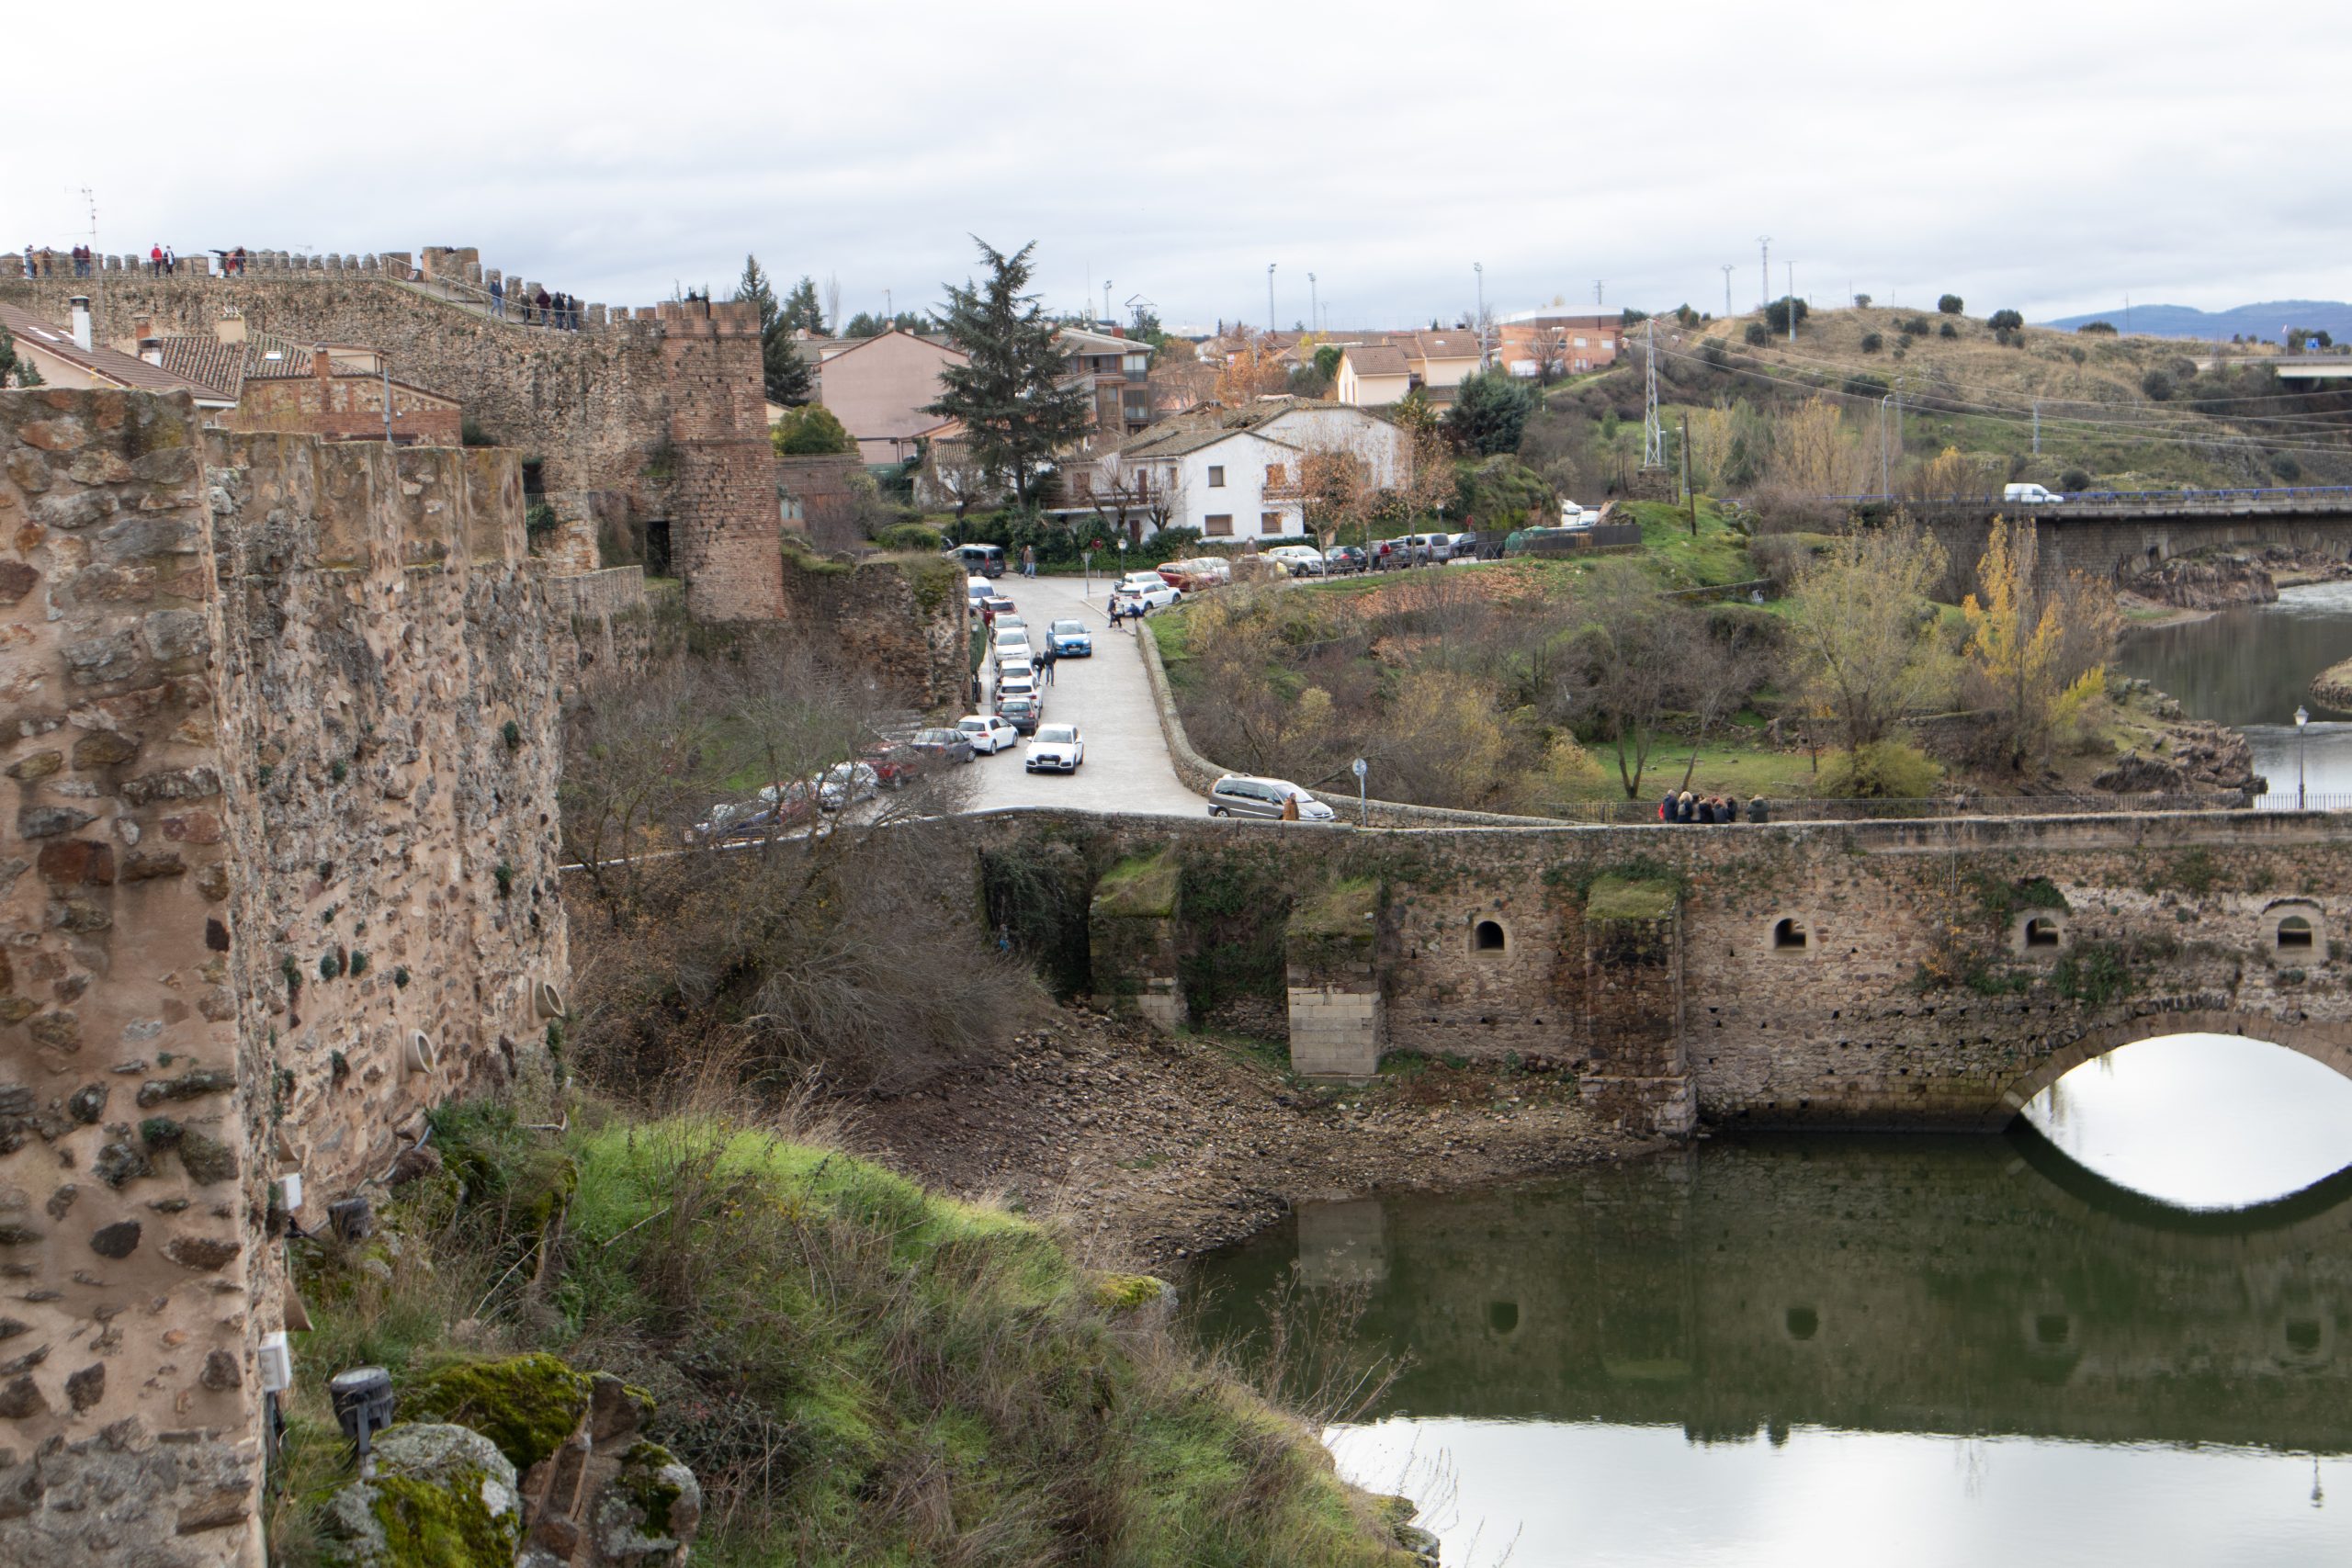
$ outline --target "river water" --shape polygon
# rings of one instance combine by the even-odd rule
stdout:
[[[1796,1136],[1705,1143],[1665,1157],[1487,1192],[1304,1204],[1279,1226],[1204,1264],[1193,1282],[1198,1332],[1243,1348],[1286,1342],[1300,1397],[1380,1368],[1394,1377],[1326,1431],[1343,1472],[1363,1485],[1414,1496],[1451,1565],[1838,1566],[2352,1563],[2352,1084],[2319,1064],[2257,1042],[2191,1034],[2130,1045],[2066,1076],[1998,1138]],[[2295,790],[2295,710],[2312,674],[2352,653],[2352,584],[2328,584],[2188,625],[2133,633],[2118,664],[2178,697],[2188,713],[2245,728],[2279,805]],[[2303,737],[2306,791],[2352,799],[2352,721],[2318,715]]]

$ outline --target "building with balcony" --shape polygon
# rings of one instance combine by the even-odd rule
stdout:
[[[1067,366],[1072,376],[1083,378],[1091,387],[1094,421],[1097,430],[1114,437],[1141,432],[1154,421],[1154,396],[1148,380],[1153,353],[1148,344],[1116,332],[1065,326],[1057,330],[1057,340],[1068,354]]]

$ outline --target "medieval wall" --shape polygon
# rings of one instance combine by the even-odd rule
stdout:
[[[0,278],[0,298],[62,323],[74,294],[92,295],[98,341],[118,342],[146,321],[161,332],[212,335],[226,310],[241,311],[248,327],[306,341],[357,342],[384,351],[399,378],[460,400],[466,418],[496,444],[541,462],[546,500],[582,539],[640,539],[647,520],[669,519],[678,563],[727,580],[694,584],[696,615],[759,619],[777,613],[773,559],[749,547],[760,536],[773,546],[780,522],[765,419],[758,333],[747,307],[694,302],[593,312],[581,331],[560,331],[500,318],[386,276],[337,268],[312,272],[261,271],[235,277],[109,273],[101,280]]]
[[[816,559],[796,551],[785,554],[781,562],[786,615],[803,637],[826,644],[845,669],[869,675],[881,693],[918,709],[965,708],[969,677],[969,624],[961,570],[952,563],[932,559],[876,559],[857,563]]]
[[[45,390],[0,394],[0,766],[12,795],[0,848],[0,1562],[258,1562],[262,1414],[258,1340],[282,1323],[285,1272],[274,1181],[300,1173],[303,1224],[386,1162],[424,1106],[506,1066],[540,1031],[535,987],[564,978],[564,927],[554,872],[555,715],[540,569],[524,552],[519,473],[506,452],[408,449],[202,432],[186,398]]]

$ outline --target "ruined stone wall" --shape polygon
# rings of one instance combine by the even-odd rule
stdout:
[[[641,567],[628,566],[575,575],[548,577],[546,581],[551,635],[554,638],[557,689],[566,696],[646,672],[655,660],[656,639],[653,611]]]
[[[2352,556],[2352,516],[2258,515],[2163,519],[2130,519],[2044,514],[2037,515],[2036,581],[2046,590],[2060,584],[2068,573],[2082,573],[2100,581],[2145,572],[2176,557],[2215,548],[2274,547],[2321,561],[2342,561]],[[1929,516],[1925,525],[1945,551],[1949,565],[1945,590],[1953,597],[1977,590],[1976,572],[1988,538],[1988,520],[1979,516]]]
[[[865,543],[856,523],[856,479],[864,471],[856,455],[777,457],[775,460],[776,485],[786,505],[786,522],[797,522],[814,547],[825,551],[858,548]]]
[[[690,571],[749,573],[747,580],[696,584],[695,612],[725,618],[773,616],[778,604],[769,559],[748,547],[755,537],[773,543],[780,522],[765,422],[757,324],[739,305],[672,303],[593,317],[581,331],[557,331],[499,319],[380,274],[336,269],[311,273],[259,272],[242,277],[108,274],[95,292],[87,279],[0,280],[0,298],[62,323],[70,296],[92,294],[99,342],[126,339],[144,321],[162,332],[212,335],[226,310],[239,310],[248,326],[304,342],[351,342],[384,350],[399,378],[460,400],[466,417],[492,442],[540,461],[546,499],[590,546],[601,529],[618,540],[640,540],[647,520],[669,519],[677,560]]]
[[[0,771],[12,799],[0,829],[0,1562],[258,1562],[262,1418],[257,1343],[283,1322],[285,1271],[272,1182],[288,1172],[304,1177],[303,1224],[385,1163],[422,1107],[506,1066],[540,1028],[536,988],[564,979],[564,929],[554,870],[555,709],[540,567],[524,554],[519,478],[512,454],[322,444],[302,437],[202,433],[187,399],[80,391],[0,392]]]
[[[803,637],[825,643],[846,668],[873,675],[881,692],[919,709],[962,708],[967,697],[969,624],[961,572],[953,563],[928,558],[908,559],[877,558],[857,563],[818,560],[793,550],[780,559],[786,615]],[[772,539],[767,547],[772,558],[778,554]]]

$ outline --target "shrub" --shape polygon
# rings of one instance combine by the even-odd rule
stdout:
[[[1948,315],[1957,315],[1962,312],[1964,306],[1962,299],[1955,294],[1946,293],[1939,298],[1937,308],[1939,312]]]
[[[559,520],[551,505],[544,500],[533,499],[526,507],[525,516],[526,536],[533,542],[538,541],[555,529]]]
[[[2111,322],[2102,320],[2098,320],[2083,323],[2075,329],[2078,334],[2114,336],[2119,335],[2118,330]]]
[[[812,403],[788,410],[771,430],[771,440],[776,453],[780,456],[852,454],[857,451],[855,443],[835,415],[820,404]]]
[[[2062,490],[2070,493],[2081,492],[2091,488],[2092,477],[2086,470],[2079,468],[2070,468],[2064,472],[2060,481]]]
[[[1748,323],[1744,331],[1745,341],[1751,345],[1762,345],[1770,340],[1771,333],[1765,324],[1759,321]]]
[[[881,549],[894,551],[933,552],[942,548],[945,540],[938,529],[921,523],[899,523],[882,529],[874,536],[873,542]]]
[[[1872,296],[1867,293],[1858,293],[1853,296],[1854,306],[1860,309],[1866,309],[1870,307],[1872,301]]]
[[[2016,331],[2025,325],[2021,313],[2012,309],[2006,309],[1994,312],[1987,320],[1987,324],[1997,330]]]
[[[2160,402],[2169,400],[2175,389],[2172,378],[2161,369],[2151,369],[2143,376],[2140,383],[2143,392],[2150,400]]]
[[[1940,323],[1938,330],[1938,336],[1946,339],[1955,339],[1960,335],[1953,322],[1947,321]]]
[[[1891,739],[1864,744],[1837,758],[1821,774],[1824,795],[1871,798],[1915,799],[1929,795],[1941,776],[1941,767],[1912,743]]]
[[[1879,332],[1872,331],[1864,333],[1860,341],[1860,346],[1863,352],[1870,354],[1879,353],[1883,346],[1883,337]]]
[[[1915,316],[1897,321],[1897,331],[1905,336],[1927,336],[1930,330],[1930,324],[1925,316]]]
[[[1846,377],[1840,388],[1847,396],[1861,399],[1874,399],[1884,396],[1890,389],[1890,384],[1883,377],[1865,372],[1855,372]]]
[[[1785,296],[1780,299],[1771,302],[1765,308],[1765,320],[1771,332],[1777,334],[1785,334],[1790,331],[1792,312],[1796,324],[1802,325],[1808,318],[1809,310],[1805,300],[1792,296]]]

